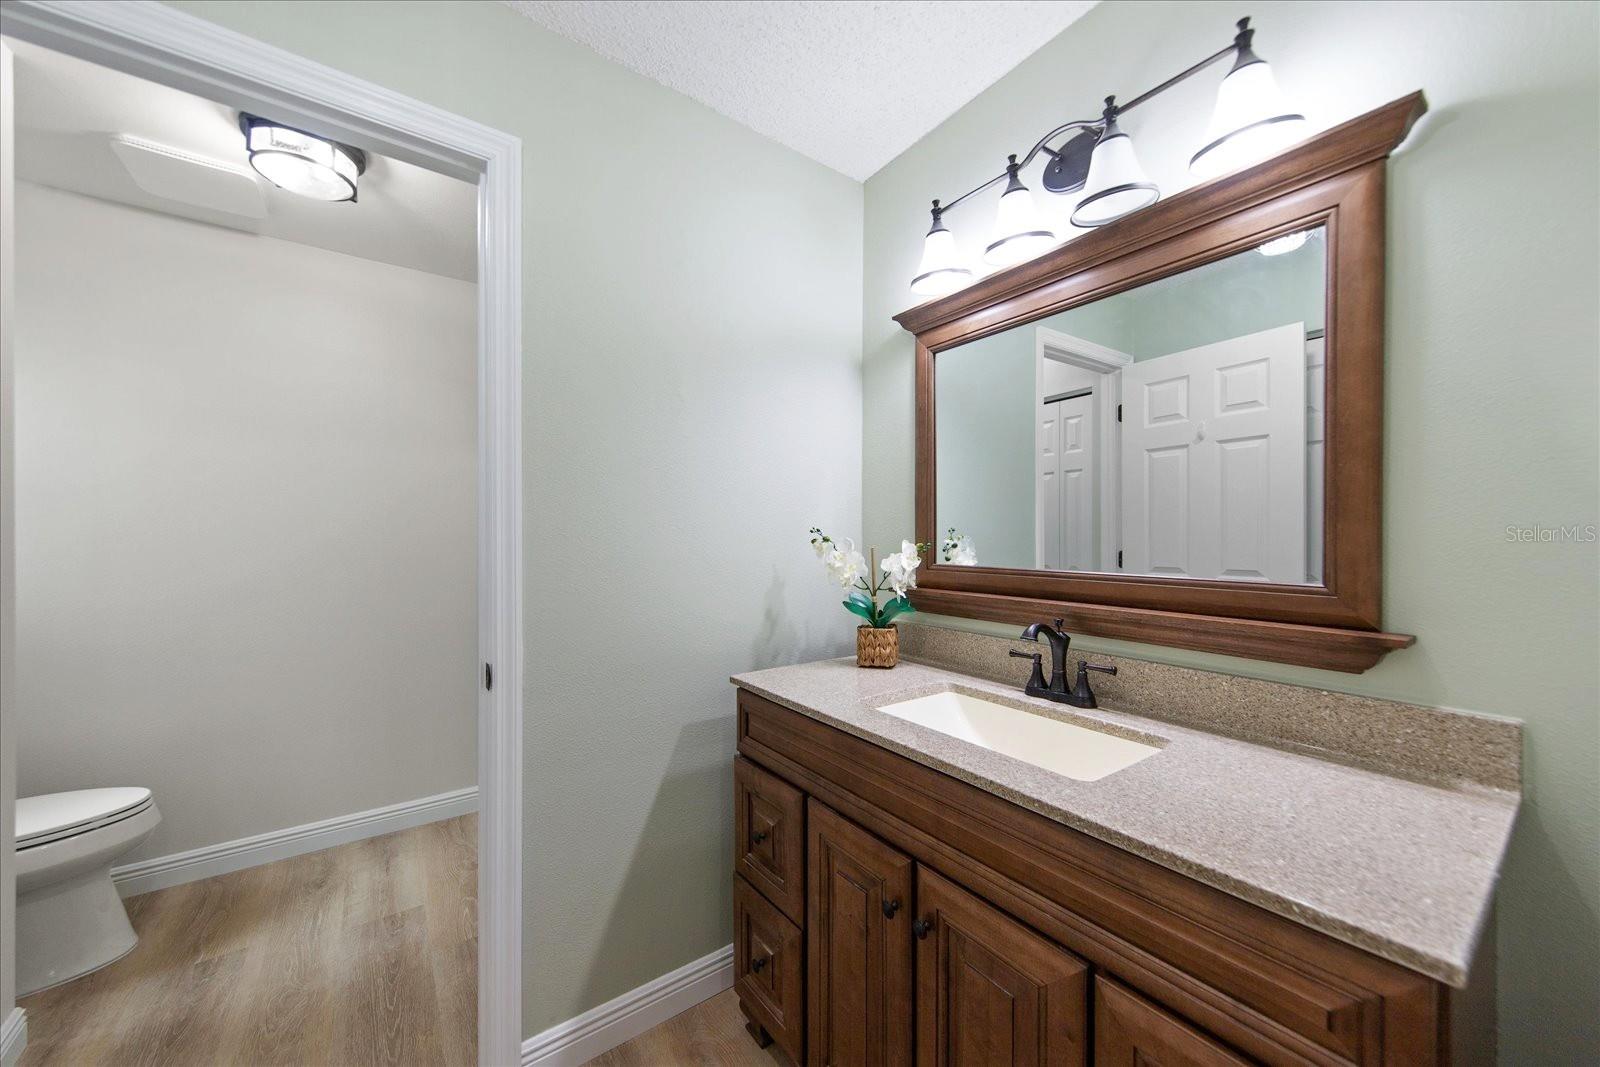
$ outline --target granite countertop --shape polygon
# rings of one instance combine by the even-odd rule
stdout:
[[[1033,811],[1314,929],[1454,986],[1463,986],[1517,811],[1518,794],[1479,786],[1430,784],[1124,713],[1108,706],[1085,711],[1025,696],[1018,689],[930,666],[904,662],[894,670],[863,670],[849,658],[748,672],[731,678],[742,688],[994,793]],[[879,706],[953,686],[1004,704],[1155,743],[1160,752],[1096,782],[1076,781],[875,710]]]

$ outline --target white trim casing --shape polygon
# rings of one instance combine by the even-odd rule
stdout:
[[[478,810],[478,788],[467,788],[283,829],[114,867],[110,873],[120,896],[128,897],[269,863],[466,814]]]
[[[0,9],[0,31],[83,59],[325,134],[345,143],[479,183],[479,571],[479,640],[482,662],[493,665],[494,688],[480,688],[478,721],[479,843],[479,1062],[488,1065],[514,1064],[520,1055],[522,951],[522,617],[521,332],[522,252],[520,139],[149,0],[8,0]]]
[[[26,1012],[21,1007],[14,1007],[0,1026],[0,1067],[15,1067],[26,1046],[27,1040]]]
[[[731,987],[733,980],[732,945],[728,945],[567,1021],[546,1030],[522,1043],[521,1067],[577,1067]]]
[[[1048,327],[1035,328],[1035,413],[1044,401],[1044,360],[1054,359],[1101,374],[1107,387],[1097,391],[1096,416],[1098,438],[1096,447],[1100,468],[1100,570],[1115,574],[1121,528],[1120,501],[1121,468],[1120,429],[1117,413],[1121,400],[1121,370],[1134,362],[1133,355]]]

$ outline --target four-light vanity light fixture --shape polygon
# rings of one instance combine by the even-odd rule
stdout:
[[[1020,159],[1012,154],[1004,171],[950,202],[932,201],[932,225],[910,290],[919,295],[936,296],[961,288],[973,279],[973,271],[963,264],[952,233],[944,226],[943,215],[979,192],[1004,181],[993,237],[984,254],[984,261],[1003,268],[1030,259],[1058,243],[1056,234],[1042,217],[1018,174],[1042,152],[1049,157],[1040,181],[1047,191],[1062,195],[1081,194],[1069,219],[1074,227],[1098,227],[1157,202],[1161,194],[1138,162],[1131,139],[1119,126],[1117,118],[1224,58],[1233,57],[1233,64],[1221,84],[1211,122],[1190,162],[1190,175],[1204,180],[1268,158],[1306,136],[1306,119],[1285,102],[1267,63],[1252,51],[1254,31],[1244,17],[1231,44],[1123,105],[1108,96],[1100,118],[1068,122],[1047,133]],[[1048,142],[1074,130],[1076,134],[1055,149]]]

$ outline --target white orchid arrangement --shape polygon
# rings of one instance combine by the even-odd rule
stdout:
[[[961,566],[976,566],[978,562],[974,544],[967,535],[959,534],[952,526],[941,543],[941,555],[944,563]]]
[[[865,620],[868,626],[885,628],[900,614],[916,611],[905,594],[916,587],[916,572],[922,563],[921,553],[932,546],[903,540],[900,551],[877,562],[875,550],[871,550],[872,559],[870,563],[848,538],[838,543],[818,527],[812,527],[810,542],[818,558],[822,560],[830,578],[850,593],[842,606]],[[895,595],[880,605],[878,601],[887,587]]]

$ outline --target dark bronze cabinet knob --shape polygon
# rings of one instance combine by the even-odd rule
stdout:
[[[751,842],[758,845],[764,841],[768,836],[768,831],[756,831],[751,834]]]
[[[769,957],[754,958],[751,962],[751,968],[752,972],[758,973],[763,970],[768,962]]]
[[[897,912],[901,907],[901,902],[897,899],[893,900],[884,901],[881,906],[884,917],[892,919]]]
[[[912,925],[912,931],[918,939],[925,939],[933,927],[932,921],[924,919],[916,919]]]

